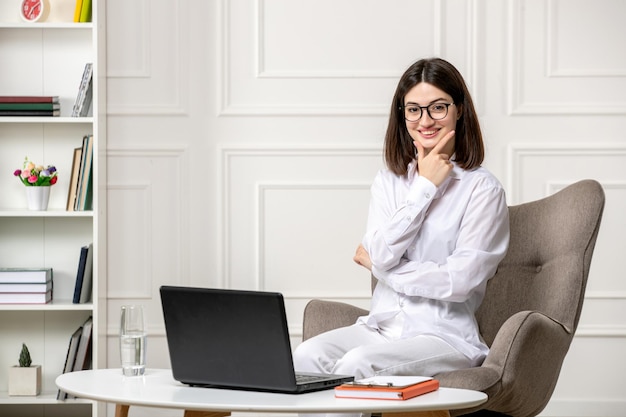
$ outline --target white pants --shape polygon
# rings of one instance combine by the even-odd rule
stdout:
[[[301,343],[294,352],[294,366],[297,371],[351,375],[358,379],[379,375],[409,375],[432,376],[441,372],[467,368],[471,366],[470,360],[443,340],[435,336],[423,335],[405,339],[401,339],[384,331],[378,331],[361,324],[357,324],[350,326],[336,329],[319,335]]]
[[[373,329],[361,324],[340,328],[318,335],[301,343],[294,352],[294,366],[297,371],[351,375],[358,379],[379,375],[408,375],[431,376],[441,372],[467,368],[471,367],[471,362],[468,358],[437,336],[424,335],[403,339],[398,338],[401,323],[395,323],[381,331]]]

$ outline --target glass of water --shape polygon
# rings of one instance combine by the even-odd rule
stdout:
[[[146,333],[144,321],[143,307],[140,305],[126,305],[121,307],[120,344],[121,363],[124,376],[134,376],[143,375],[145,371],[146,353]]]

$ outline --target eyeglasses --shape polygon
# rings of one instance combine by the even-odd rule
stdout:
[[[406,121],[413,122],[419,121],[423,115],[423,109],[425,109],[431,119],[436,120],[442,120],[447,116],[448,112],[448,107],[455,103],[434,103],[427,106],[420,106],[413,104],[408,104],[399,108],[404,110],[404,117]]]

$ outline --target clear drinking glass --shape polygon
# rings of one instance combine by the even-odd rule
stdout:
[[[146,346],[146,333],[144,321],[143,307],[140,305],[126,305],[121,307],[120,346],[121,363],[124,376],[134,376],[143,375],[145,370]]]

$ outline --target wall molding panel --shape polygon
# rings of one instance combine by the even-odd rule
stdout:
[[[609,417],[623,417],[623,412],[626,408],[626,400],[615,400],[598,397],[591,399],[552,399],[540,416],[563,417],[579,417],[594,416],[598,415],[598,410],[602,410],[602,416]]]
[[[188,252],[181,243],[188,240],[189,228],[186,214],[188,210],[186,179],[188,175],[187,152],[185,148],[135,148],[131,149],[107,149],[107,177],[108,215],[116,222],[109,222],[107,231],[109,252],[117,261],[108,265],[108,300],[138,299],[143,300],[151,299],[158,284],[165,280],[181,284],[188,283]],[[173,205],[169,201],[178,202]]]
[[[125,115],[187,115],[189,88],[187,69],[190,65],[189,35],[188,13],[192,12],[186,2],[155,2],[147,0],[142,0],[135,2],[110,2],[107,6],[107,14],[114,14],[115,18],[108,21],[117,21],[121,18],[130,20],[125,31],[108,31],[108,48],[127,52],[123,55],[109,54],[107,65],[107,112],[108,116]]]
[[[134,42],[133,53],[124,56],[124,63],[117,61],[114,55],[108,63],[107,74],[107,81],[117,78],[125,78],[146,79],[152,77],[151,62],[151,53],[150,34],[152,31],[152,13],[150,0],[138,0],[131,4],[123,4],[126,13],[121,16],[128,17],[132,17],[134,22],[133,28],[134,28],[133,36],[124,38],[124,42]],[[114,2],[110,6],[114,8],[113,13],[117,11],[115,7],[121,4]],[[114,38],[113,46],[119,39]],[[127,8],[135,8],[132,12]]]
[[[236,0],[219,2],[221,21],[218,38],[221,58],[218,101],[218,116],[388,116],[389,95],[403,71],[416,57],[442,55],[455,62],[470,80],[476,81],[475,68],[475,47],[471,42],[476,36],[477,25],[472,21],[477,13],[476,1],[463,2],[444,0],[403,1],[396,3],[364,8],[356,1],[305,4],[281,1],[251,0]],[[393,32],[384,34],[390,39],[364,41],[363,24],[378,15],[393,15],[395,20],[406,18],[406,24],[398,21]],[[404,40],[417,49],[399,61],[395,55],[384,60],[380,56],[389,53],[389,45]],[[422,22],[430,22],[416,33],[412,10],[416,8],[432,17]],[[324,37],[317,33],[314,44],[307,35],[308,26],[325,28]],[[341,14],[342,9],[351,9],[352,20],[333,20],[332,16]],[[448,25],[458,25],[460,30],[450,31]],[[410,43],[414,37],[420,37],[424,42]],[[359,47],[365,44],[370,48],[359,53]],[[345,48],[338,48],[337,42],[347,42]],[[349,42],[350,35],[362,40]],[[343,35],[332,36],[333,31],[340,31]],[[378,58],[374,61],[368,60],[370,56]],[[290,19],[280,18],[289,14]],[[336,52],[338,56],[326,56]]]
[[[109,301],[129,298],[147,300],[152,298],[152,246],[153,238],[151,225],[153,221],[152,208],[153,189],[150,183],[135,183],[123,184],[107,183],[107,189],[108,205],[114,209],[109,213],[119,218],[119,210],[124,211],[124,215],[133,226],[134,231],[130,236],[115,226],[108,231],[109,250],[116,259],[126,259],[126,262],[121,262],[108,266],[109,281],[113,284],[107,293]],[[137,209],[130,212],[124,209],[130,204]],[[129,257],[117,252],[122,249]]]
[[[273,43],[267,41],[266,32],[271,25],[268,21],[268,5],[276,2],[272,0],[255,0],[256,20],[256,28],[255,41],[257,54],[256,73],[256,78],[294,78],[317,79],[331,78],[336,79],[357,79],[386,78],[396,81],[403,73],[396,68],[374,70],[364,67],[347,68],[342,70],[335,69],[317,70],[313,71],[305,67],[301,70],[289,69],[273,69],[268,66],[267,50]],[[443,7],[446,0],[433,0],[431,14],[434,35],[430,41],[429,49],[433,51],[432,55],[441,55],[444,42],[444,22],[445,16]],[[355,14],[360,13],[350,2],[346,2],[343,7]],[[342,7],[342,5],[332,1],[332,7]],[[318,8],[320,3],[308,5]],[[360,36],[365,35],[361,32],[355,32]],[[331,7],[330,3],[321,7]],[[349,35],[356,31],[348,30]],[[297,4],[298,9],[304,4]],[[364,42],[361,38],[360,42]]]
[[[324,198],[329,202],[340,202],[342,197],[349,193],[369,196],[370,183],[366,182],[340,183],[336,182],[328,183],[269,182],[256,184],[256,203],[258,218],[256,257],[259,261],[257,269],[258,273],[256,287],[261,290],[280,290],[287,299],[323,298],[328,299],[359,299],[369,301],[371,293],[367,287],[353,287],[327,286],[308,288],[303,288],[301,284],[297,286],[289,285],[288,278],[301,276],[304,281],[315,278],[314,274],[308,274],[301,270],[315,269],[320,258],[330,264],[334,262],[341,263],[341,259],[332,261],[333,249],[328,251],[318,247],[313,247],[308,250],[299,245],[294,248],[291,237],[297,230],[297,224],[291,224],[288,217],[274,212],[277,208],[271,201],[276,200],[294,206],[299,205],[298,200],[305,198]],[[336,222],[329,229],[349,228],[346,222],[333,219],[331,215],[325,222]],[[325,238],[324,233],[315,237],[315,230],[306,230],[307,234],[305,241],[314,240],[319,241]],[[305,213],[308,202],[295,210],[306,216],[313,213]],[[314,260],[307,268],[306,262],[311,258],[311,253],[315,253]],[[330,247],[335,239],[329,238],[325,246]],[[328,204],[323,204],[313,210],[317,212]],[[282,233],[286,242],[278,237]],[[338,237],[348,230],[342,230]],[[335,210],[333,205],[329,211]],[[346,198],[347,204],[351,198]]]
[[[359,299],[369,298],[369,283],[361,288],[350,285],[348,277],[345,287],[338,286],[333,290],[319,289],[332,287],[321,283],[306,286],[307,281],[315,276],[316,270],[339,270],[357,280],[358,268],[351,270],[352,265],[334,251],[346,254],[345,259],[350,260],[365,228],[370,184],[381,163],[380,149],[359,147],[314,147],[290,148],[282,147],[268,148],[243,146],[238,148],[229,147],[219,149],[222,198],[219,224],[223,225],[221,242],[217,246],[222,248],[220,273],[225,287],[244,287],[271,290],[279,287],[287,298],[299,299],[312,292],[321,297]],[[294,273],[309,261],[295,246],[301,246],[304,252],[309,244],[317,242],[325,237],[325,232],[329,236],[327,245],[307,248],[326,254],[325,267],[316,262],[309,273],[299,274]],[[292,180],[287,180],[282,176],[289,171]],[[296,283],[291,275],[302,275]],[[308,238],[301,237],[298,232],[312,235]],[[245,266],[237,259],[249,259]],[[255,239],[249,242],[250,229]],[[361,217],[361,221],[354,222],[354,216]],[[319,231],[319,224],[329,225]],[[246,211],[236,210],[241,207],[249,207]],[[333,204],[338,198],[343,204]],[[320,222],[320,216],[326,216],[324,222]],[[342,233],[336,232],[342,223]],[[310,224],[318,225],[309,230]],[[278,262],[280,256],[287,259]],[[347,210],[350,205],[355,212]]]
[[[584,178],[593,178],[598,180],[607,188],[621,188],[624,181],[623,167],[626,162],[626,145],[602,143],[591,145],[582,145],[570,144],[566,147],[558,142],[539,144],[513,143],[508,146],[507,157],[507,191],[510,204],[518,204],[544,197],[555,191],[557,187],[562,187]],[[536,185],[544,185],[543,191],[534,186],[532,192],[528,189],[528,185]],[[580,163],[580,158],[585,158],[584,164]]]
[[[547,73],[547,77],[574,77],[591,78],[614,77],[626,78],[626,60],[619,61],[615,55],[600,54],[597,47],[600,42],[618,32],[622,21],[619,10],[610,8],[616,4],[608,0],[599,1],[590,7],[589,3],[578,0],[576,6],[585,7],[586,11],[585,15],[567,13],[572,7],[572,2],[565,0],[547,0]],[[580,31],[580,27],[585,27],[584,34],[585,44],[579,45],[580,49],[590,52],[592,56],[586,55],[585,59],[568,57],[570,62],[566,64],[561,63],[559,54],[563,49],[564,43],[559,41],[566,35],[566,31]],[[606,59],[605,67],[596,65]],[[559,20],[565,13],[569,17],[569,21],[565,18]],[[563,23],[568,23],[568,28],[561,28]],[[614,15],[606,11],[614,11],[618,13]],[[588,29],[589,22],[595,25]],[[559,28],[565,33],[559,34]]]
[[[509,3],[508,62],[509,115],[626,114],[626,99],[614,91],[626,91],[626,55],[617,53],[609,54],[597,46],[603,43],[622,25],[621,18],[626,11],[626,3],[602,0],[593,4],[581,1],[545,0],[540,1],[512,0]],[[580,59],[580,50],[588,51],[590,55],[585,54],[585,59]],[[587,14],[581,14],[579,8],[585,8]],[[574,1],[578,8],[571,8]],[[584,26],[579,25],[584,21]]]
[[[575,337],[589,337],[593,338],[602,337],[609,337],[626,338],[626,326],[619,326],[597,325],[580,325],[575,333]]]

